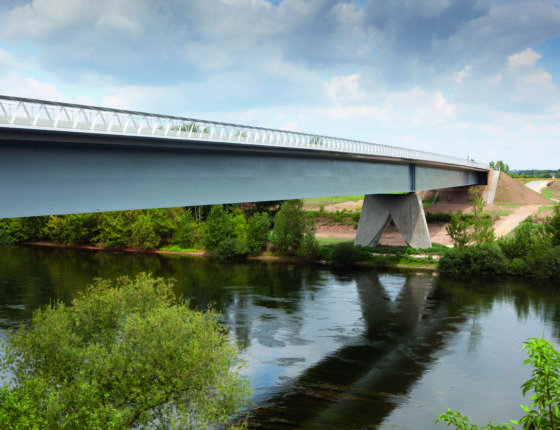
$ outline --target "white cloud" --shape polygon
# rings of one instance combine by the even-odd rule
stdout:
[[[472,67],[473,66],[467,65],[464,69],[457,73],[456,74],[456,80],[455,78],[456,83],[460,84],[463,80],[469,76],[470,76]]]
[[[357,101],[364,98],[364,91],[360,88],[359,77],[359,73],[346,76],[333,76],[330,81],[326,85],[326,92],[333,102],[346,101]]]
[[[508,61],[507,63],[508,67],[513,68],[532,66],[534,66],[536,63],[542,56],[529,47],[523,51],[512,55],[508,57]]]

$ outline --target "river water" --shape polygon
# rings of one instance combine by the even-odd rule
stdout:
[[[203,308],[212,303],[220,311],[247,364],[243,372],[252,380],[254,391],[249,421],[250,428],[444,429],[444,424],[434,425],[434,419],[449,407],[465,413],[476,423],[508,421],[521,415],[520,403],[529,403],[521,396],[520,385],[530,376],[530,370],[522,365],[525,355],[521,350],[523,341],[532,336],[542,336],[560,345],[560,299],[555,285],[507,279],[501,280],[474,279],[452,280],[425,273],[381,272],[368,268],[336,271],[328,267],[266,262],[225,263],[212,259],[166,255],[117,253],[28,246],[0,246],[0,332],[29,321],[36,307],[57,299],[68,302],[95,277],[114,278],[143,271],[176,279],[176,288],[194,307]]]

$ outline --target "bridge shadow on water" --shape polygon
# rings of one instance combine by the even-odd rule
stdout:
[[[443,349],[448,337],[466,319],[450,317],[444,301],[435,296],[445,293],[435,287],[435,278],[428,276],[385,275],[374,272],[364,272],[356,276],[356,287],[360,301],[365,329],[363,333],[303,372],[300,376],[277,388],[267,401],[252,410],[249,422],[249,428],[377,428],[397,405],[403,402],[414,383],[419,380],[434,359],[435,353]]]

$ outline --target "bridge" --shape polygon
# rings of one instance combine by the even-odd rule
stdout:
[[[333,137],[132,111],[14,97],[0,96],[0,218],[247,202],[365,194],[356,243],[375,246],[391,217],[410,246],[429,247],[430,242],[423,210],[417,191],[463,186],[488,184],[488,165],[445,155]]]

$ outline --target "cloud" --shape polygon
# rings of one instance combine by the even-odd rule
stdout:
[[[521,52],[512,55],[508,57],[508,61],[507,63],[508,67],[513,68],[532,66],[534,66],[536,63],[542,56],[530,48],[528,48]]]
[[[470,76],[472,67],[470,65],[466,65],[465,68],[456,74],[456,78],[455,79],[456,83],[460,84],[463,80],[469,76]]]
[[[179,0],[8,0],[0,8],[0,93],[71,101],[88,100],[108,106],[237,122],[264,126],[296,128],[303,131],[416,147],[437,152],[466,152],[478,159],[503,147],[503,142],[515,141],[520,152],[523,142],[535,144],[524,124],[550,148],[555,144],[551,130],[557,130],[559,107],[557,56],[553,47],[560,38],[560,7],[555,0],[403,0],[398,2],[338,0],[193,0],[186,2]]]

